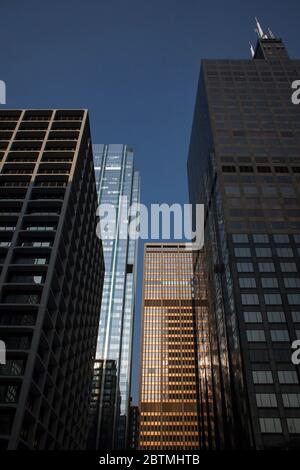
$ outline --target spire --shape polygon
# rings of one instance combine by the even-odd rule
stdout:
[[[264,32],[257,17],[255,17],[256,25],[255,31],[260,39],[265,39],[269,37],[264,33]]]
[[[268,30],[270,38],[275,39],[275,37],[271,30],[270,29],[269,27]]]
[[[249,42],[250,49],[252,58],[254,57],[255,53],[254,48],[251,42]]]

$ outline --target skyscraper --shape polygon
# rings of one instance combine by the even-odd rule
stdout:
[[[127,443],[131,372],[132,344],[134,320],[135,286],[137,255],[137,241],[129,238],[128,233],[128,226],[131,220],[127,212],[127,208],[139,202],[140,192],[140,183],[139,174],[134,169],[134,157],[133,150],[127,145],[112,144],[94,145],[94,160],[99,204],[112,206],[116,212],[110,218],[115,219],[117,231],[115,237],[103,239],[103,245],[106,271],[103,292],[97,349],[97,362],[95,368],[95,382],[94,399],[98,396],[97,416],[92,419],[95,431],[91,432],[90,447],[106,449],[125,448]],[[91,408],[95,409],[95,399]]]
[[[0,144],[1,148],[0,185],[0,253],[1,266],[0,289],[0,337],[6,344],[7,360],[5,365],[0,365],[0,445],[2,449],[85,449],[88,427],[87,417],[89,404],[89,393],[96,347],[104,272],[102,245],[96,234],[96,222],[97,198],[88,115],[86,110],[0,110]]]
[[[196,343],[194,305],[206,307],[205,289],[201,298],[195,299],[194,292],[193,252],[186,249],[184,244],[172,243],[149,243],[145,245],[143,283],[143,303],[141,359],[140,406],[140,434],[139,445],[140,449],[184,450],[199,449],[200,443],[200,421],[198,395],[199,390],[197,365],[198,361]]]
[[[212,346],[213,372],[211,381],[217,412],[210,420],[215,425],[220,447],[289,448],[299,444],[300,426],[300,400],[299,367],[291,362],[291,342],[299,337],[300,323],[300,184],[300,109],[291,103],[292,81],[300,78],[300,61],[290,59],[282,41],[271,33],[265,34],[258,23],[258,41],[251,60],[203,60],[201,70],[192,131],[188,163],[190,197],[191,203],[205,203],[205,261],[209,290],[209,327]]]

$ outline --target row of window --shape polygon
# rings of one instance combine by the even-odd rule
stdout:
[[[285,313],[282,311],[268,311],[267,314],[267,318],[269,323],[284,323],[286,322]],[[246,311],[248,312],[244,312],[244,319],[246,323],[263,323],[262,314],[260,311]],[[292,318],[295,323],[300,323],[300,311],[293,311],[292,313],[291,311]]]
[[[279,370],[281,371],[277,371],[278,380],[280,384],[298,384],[299,382],[297,372],[294,370]],[[266,384],[272,384],[274,383],[272,371],[268,370],[263,370],[261,371],[252,371],[253,380],[254,384],[259,384],[257,385]]]
[[[292,185],[288,186],[284,186],[283,187],[281,183],[280,187],[273,185],[274,186],[266,185],[262,186],[261,189],[262,195],[267,198],[278,197],[278,189],[283,198],[287,198],[296,197],[296,192]],[[253,197],[251,196],[258,196],[259,192],[259,187],[254,185],[255,184],[249,185],[243,184],[242,188],[239,187],[238,184],[229,184],[225,186],[225,192],[227,196],[234,197],[241,196],[242,191],[245,196]],[[248,182],[252,184],[252,181]]]
[[[268,294],[264,294],[264,303],[267,305],[282,305],[282,299],[281,294],[277,293],[266,293]],[[241,294],[241,299],[242,305],[259,305],[260,303],[258,295],[254,293],[250,293],[244,294],[245,293]],[[291,294],[287,294],[287,298],[289,305],[300,305],[300,293],[295,293]]]
[[[237,262],[236,265],[237,266],[237,270],[239,273],[243,273],[254,272],[254,266],[252,262]],[[258,264],[258,268],[259,272],[268,273],[276,272],[275,271],[275,266],[273,262],[259,262]],[[280,268],[282,272],[288,272],[293,273],[297,272],[297,267],[296,263],[292,262],[281,262],[280,264]]]
[[[227,173],[236,173],[238,169],[240,173],[254,173],[255,169],[255,168],[249,165],[244,165],[237,167],[233,165],[223,165],[222,168],[222,172]],[[300,167],[289,167],[291,168],[284,166],[276,166],[273,168],[275,172],[280,174],[285,173],[289,173],[289,169],[290,170],[294,173],[299,174],[300,172]],[[257,166],[255,170],[259,173],[271,173],[273,169],[269,166]]]
[[[253,240],[254,243],[269,243],[270,241],[270,236],[267,234],[252,234],[251,236]],[[290,243],[290,236],[287,234],[273,234],[272,237],[275,243],[281,243],[286,244]],[[246,234],[233,234],[232,239],[234,243],[249,243],[250,239],[250,235]],[[300,243],[300,234],[294,234],[293,236],[295,243]]]
[[[282,428],[282,424],[280,418],[260,418],[259,420],[261,432],[263,433],[280,434],[283,432]],[[300,434],[300,418],[287,418],[288,433],[292,434]]]
[[[271,340],[274,342],[289,342],[290,340],[290,336],[288,330],[284,329],[280,329],[282,330],[270,330]],[[265,342],[266,340],[265,331],[263,330],[247,330],[246,335],[247,333],[247,338],[248,342]],[[298,330],[297,335],[300,340],[300,330]]]
[[[256,279],[252,277],[243,277],[239,278],[239,287],[249,289],[258,287],[257,286]],[[274,289],[279,287],[278,280],[277,278],[269,277],[265,278],[260,278],[261,283],[263,288],[267,288]],[[288,278],[283,278],[283,281],[285,288],[300,288],[300,278],[298,277],[286,277]]]
[[[294,254],[292,248],[286,247],[277,247],[274,255],[279,257],[283,257],[287,258],[294,257]],[[255,256],[258,257],[265,257],[263,258],[271,257],[273,256],[272,251],[270,247],[256,247],[255,250]],[[235,247],[234,249],[234,253],[236,257],[251,257],[251,251],[249,247]]]
[[[277,408],[278,404],[277,402],[277,398],[275,393],[265,393],[261,394],[256,394],[256,402],[258,407],[261,408]],[[285,408],[300,408],[300,394],[298,393],[289,393],[285,394],[282,394],[282,398],[283,404]]]

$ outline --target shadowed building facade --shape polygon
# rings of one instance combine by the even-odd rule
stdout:
[[[205,309],[206,301],[205,292],[201,300],[195,298],[193,263],[193,252],[186,249],[184,244],[168,243],[145,244],[144,259],[143,286],[143,304],[141,358],[140,404],[140,428],[139,449],[158,449],[165,450],[170,449],[185,450],[199,449],[200,444],[199,393],[197,358],[195,324],[194,303],[200,308],[200,303]]]
[[[88,115],[86,110],[0,110],[0,260],[1,266],[0,289],[0,337],[6,344],[7,360],[5,365],[0,365],[0,446],[4,449],[83,449],[87,446],[89,394],[96,348],[104,273],[102,245],[96,234],[97,196]]]
[[[140,415],[138,406],[130,405],[129,422],[128,443],[128,449],[137,450],[138,448],[139,433],[139,429]]]
[[[291,362],[291,342],[299,338],[300,324],[300,178],[300,109],[291,102],[291,83],[300,77],[300,61],[290,59],[282,41],[271,33],[265,34],[258,27],[259,38],[251,60],[202,60],[188,161],[189,187],[191,203],[205,203],[205,269],[208,281],[209,325],[212,356],[212,370],[211,383],[216,409],[210,420],[218,448],[289,448],[299,445],[300,429],[300,401],[299,368]]]

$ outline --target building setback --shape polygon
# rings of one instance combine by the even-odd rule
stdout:
[[[186,249],[184,244],[169,243],[165,244],[152,243],[145,245],[144,258],[143,289],[143,307],[141,349],[140,416],[140,429],[139,448],[147,450],[157,449],[166,450],[170,449],[179,450],[199,449],[200,443],[200,429],[198,393],[199,394],[195,325],[194,304],[206,306],[206,298],[195,300],[194,293],[193,252]]]
[[[120,144],[100,144],[93,146],[95,171],[99,206],[109,205],[115,212],[109,211],[107,225],[103,222],[103,230],[107,230],[103,240],[103,247],[106,271],[105,276],[98,337],[94,381],[93,398],[91,402],[90,415],[92,426],[89,438],[89,448],[96,449],[123,449],[127,447],[128,425],[131,379],[132,344],[133,336],[137,256],[137,241],[128,237],[128,227],[131,220],[127,212],[130,207],[139,203],[140,195],[140,179],[139,174],[134,168],[134,154],[131,146]],[[116,222],[116,232],[112,233],[112,222]],[[109,239],[108,232],[113,236]]]
[[[104,272],[102,245],[96,234],[97,197],[87,110],[0,110],[0,254],[1,266],[0,289],[0,337],[6,344],[7,360],[5,365],[0,365],[0,446],[4,449],[84,449],[87,441],[89,396],[96,346]]]
[[[213,393],[216,412],[211,414],[209,421],[214,431],[216,446],[222,448],[291,448],[299,445],[300,429],[300,400],[299,367],[291,362],[291,342],[299,338],[300,324],[300,179],[300,109],[291,102],[291,83],[300,77],[300,61],[290,59],[281,39],[259,32],[259,38],[251,60],[203,60],[201,70],[190,145],[188,164],[190,202],[205,204],[205,268],[208,280],[209,326],[213,365],[210,386]]]

